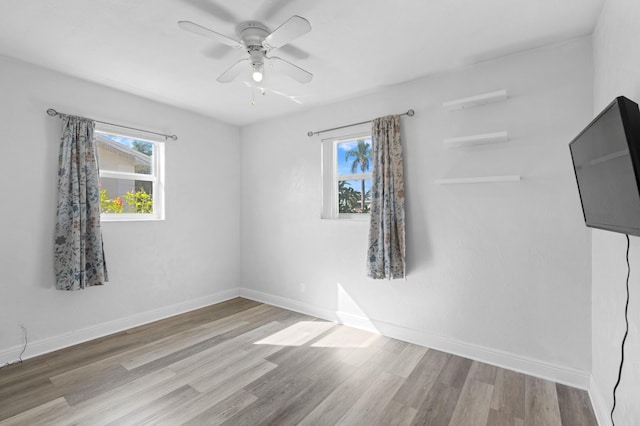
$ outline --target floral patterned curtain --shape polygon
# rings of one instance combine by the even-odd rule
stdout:
[[[400,119],[398,115],[374,119],[372,127],[373,163],[372,178],[369,241],[367,264],[367,276],[376,279],[395,279],[405,277],[405,203],[402,148],[400,136]]]
[[[78,290],[91,286],[104,284],[108,279],[104,256],[100,222],[98,167],[95,143],[93,138],[95,123],[89,119],[71,116],[64,116],[59,158],[57,219],[55,241],[55,259],[56,287],[61,290]]]

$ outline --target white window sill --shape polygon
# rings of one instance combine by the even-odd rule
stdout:
[[[113,214],[101,214],[100,219],[101,223],[110,222],[122,222],[145,221],[161,221],[165,218],[154,215],[148,214],[125,214],[115,213]]]
[[[361,222],[368,223],[370,220],[370,214],[355,214],[343,213],[336,217],[323,217],[322,220],[326,220],[338,222]]]

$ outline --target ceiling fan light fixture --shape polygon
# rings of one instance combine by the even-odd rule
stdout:
[[[256,67],[254,66],[253,68],[252,77],[255,82],[261,82],[263,79],[263,74],[262,67]]]
[[[264,64],[264,53],[258,49],[250,50],[251,59],[252,77],[255,82],[260,82],[263,80]]]

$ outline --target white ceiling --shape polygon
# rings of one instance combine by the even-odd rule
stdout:
[[[235,125],[243,125],[374,91],[379,88],[407,81],[433,73],[592,33],[604,0],[230,0],[1,0],[0,5],[0,54],[15,58],[219,119]],[[216,83],[217,76],[247,54],[177,28],[177,20],[189,20],[234,38],[236,23],[257,19],[273,30],[293,15],[303,16],[311,22],[312,31],[292,42],[289,48],[279,49],[277,55],[315,74],[313,82],[304,85],[273,73],[265,75],[265,86],[273,90],[265,96],[256,95],[256,106],[251,106],[252,90],[241,81],[228,84]]]

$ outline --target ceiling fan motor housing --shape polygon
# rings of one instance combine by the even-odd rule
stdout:
[[[240,38],[248,48],[255,47],[255,48],[264,49],[262,44],[264,40],[270,33],[269,29],[261,23],[254,21],[249,21],[238,24],[237,29],[237,33]]]
[[[248,53],[250,54],[250,58],[251,64],[254,69],[263,67],[264,62],[264,57],[265,53],[266,53],[262,47],[252,46],[248,46]]]
[[[266,53],[266,50],[262,44],[264,40],[270,33],[269,29],[261,23],[254,21],[248,21],[239,24],[237,27],[237,31],[238,35],[244,43],[250,56],[251,65],[253,70],[262,70],[264,63],[264,57]]]

